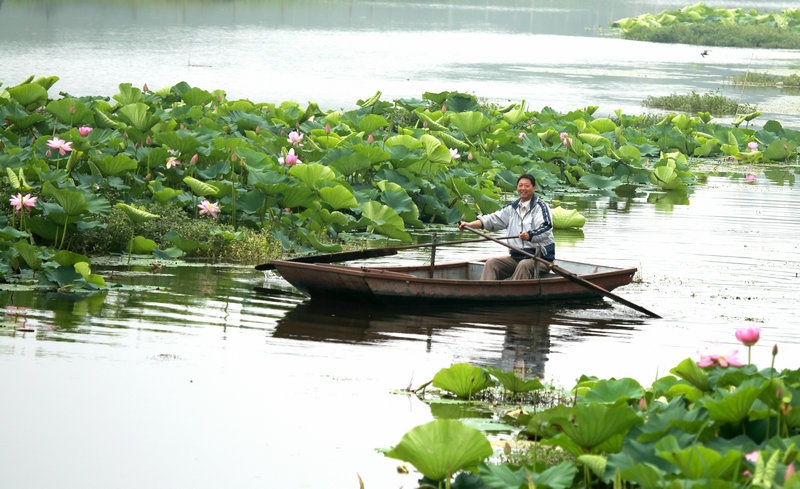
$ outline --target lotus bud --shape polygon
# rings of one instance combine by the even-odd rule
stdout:
[[[775,344],[772,350],[772,355],[773,357],[777,355],[778,351],[778,346],[779,345]]]
[[[149,90],[147,84],[148,83],[144,83],[142,89],[143,92],[148,92]]]
[[[329,123],[325,125],[325,133],[328,134],[330,133],[331,128]]]
[[[134,147],[138,149],[139,148],[141,147],[141,144],[138,142],[137,141],[134,145]]]
[[[221,102],[221,96],[222,95],[218,94],[216,96],[217,101],[220,102]]]
[[[145,141],[147,145],[153,144],[152,143],[152,139],[150,135],[148,135]]]
[[[446,106],[447,105],[443,105],[441,109],[442,112],[445,113],[447,111]]]
[[[266,112],[270,112],[270,107],[268,106],[266,106],[265,109]]]
[[[49,158],[51,157],[51,153],[52,154],[50,149],[48,149],[45,154],[46,157]]]
[[[784,481],[788,480],[791,476],[795,474],[795,470],[794,466],[792,461],[792,463],[789,463],[789,464],[784,475]]]
[[[233,162],[237,161],[237,154],[235,153],[234,152],[231,156],[231,161]]]
[[[492,132],[492,125],[489,125],[487,129],[489,131],[487,132]]]
[[[506,441],[503,449],[504,453],[506,456],[510,455],[512,450],[509,442],[507,441]]]
[[[470,151],[468,154],[468,160],[472,161],[471,160],[473,159],[473,155]]]
[[[194,165],[197,164],[199,157],[197,153],[196,153],[191,157],[190,162],[190,164]]]
[[[645,397],[641,397],[638,403],[639,410],[641,411],[645,411],[647,408],[647,403]]]
[[[368,136],[367,140],[368,144],[372,144],[374,141],[374,137],[372,133]]]
[[[281,129],[280,134],[281,136],[285,135],[285,130],[283,129]]]
[[[520,132],[518,136],[518,138],[521,142],[522,141],[526,134],[525,132]]]
[[[256,134],[260,133],[261,131],[260,125],[258,126],[257,126],[255,130]]]
[[[70,107],[70,114],[73,115],[75,114],[75,109],[74,105]]]
[[[423,127],[426,128],[427,128],[427,121],[423,121]]]
[[[127,132],[123,132],[123,137],[124,139],[128,139],[129,136],[128,136]]]
[[[152,176],[151,173],[149,173],[145,176],[145,180],[148,181],[150,180]]]

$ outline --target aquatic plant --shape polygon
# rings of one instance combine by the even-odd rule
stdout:
[[[442,369],[433,377],[433,386],[451,392],[461,399],[469,399],[475,394],[492,385],[492,381],[488,373],[484,369],[478,368],[466,363],[457,363],[448,368]]]
[[[514,462],[500,465],[486,457],[479,462],[468,477],[457,477],[451,487],[486,487],[516,489],[523,486],[570,488],[587,487],[774,487],[800,487],[800,477],[795,472],[795,464],[800,462],[797,444],[800,439],[800,369],[774,370],[777,345],[773,349],[773,365],[760,371],[755,365],[741,365],[733,355],[702,354],[699,362],[688,357],[646,389],[633,379],[600,379],[583,375],[573,389],[574,403],[531,412],[526,406],[512,408],[515,415],[502,418],[519,426],[518,438],[534,440],[526,443],[557,447],[571,455],[566,458],[554,458],[549,465],[537,459],[508,457],[511,445],[504,448],[505,458]],[[739,330],[735,335],[743,342],[759,341],[761,331]],[[465,451],[476,447],[464,446]]]

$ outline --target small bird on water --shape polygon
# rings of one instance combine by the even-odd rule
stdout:
[[[709,50],[705,50],[700,53],[700,54],[703,58],[704,57],[709,54],[710,51]]]

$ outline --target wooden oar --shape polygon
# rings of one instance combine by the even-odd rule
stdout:
[[[362,259],[394,255],[398,253],[398,250],[468,243],[486,241],[487,237],[486,238],[470,239],[465,240],[436,242],[412,245],[405,245],[393,247],[374,248],[370,248],[363,250],[339,252],[335,253],[299,256],[286,260],[305,263],[330,263]],[[264,271],[273,269],[276,267],[271,263],[260,264],[255,266],[256,270]],[[500,239],[509,239],[509,237],[497,238]]]
[[[471,227],[465,226],[464,229],[490,240],[494,241],[513,250],[532,258],[540,263],[544,264],[551,270],[559,275],[566,278],[587,288],[594,290],[611,299],[628,306],[651,317],[658,318],[662,317],[645,308],[616,295],[595,284],[583,279],[571,272],[550,262],[508,243],[503,242]]]

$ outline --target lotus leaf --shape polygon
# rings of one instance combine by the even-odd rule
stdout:
[[[176,231],[170,231],[164,234],[164,238],[171,242],[182,251],[187,252],[191,252],[199,248],[202,249],[206,249],[208,245],[204,243],[199,243],[193,240],[182,238]]]
[[[136,103],[144,101],[144,97],[140,89],[134,87],[129,83],[121,83],[118,87],[120,92],[112,97],[114,99],[118,101],[122,106]]]
[[[503,115],[503,120],[509,124],[513,126],[521,122],[527,118],[527,114],[524,109],[525,105],[525,101],[523,100],[520,105],[516,105],[510,110]]]
[[[90,266],[88,262],[78,262],[73,265],[76,272],[78,272],[87,283],[99,287],[107,287],[107,286],[104,280],[100,275],[91,273]]]
[[[183,182],[187,184],[190,188],[194,194],[200,197],[213,196],[218,193],[218,188],[209,184],[196,179],[192,177],[184,177]]]
[[[125,105],[118,110],[118,114],[121,120],[132,126],[137,130],[143,133],[147,131],[157,123],[161,121],[159,117],[151,114],[150,109],[145,103],[135,103],[133,104]]]
[[[584,394],[583,402],[589,403],[594,402],[605,404],[614,404],[625,403],[631,399],[639,399],[644,395],[644,391],[640,384],[635,380],[630,378],[617,379],[598,381],[593,387]]]
[[[460,140],[445,132],[440,132],[439,136],[447,146],[449,148],[455,148],[461,151],[468,151],[471,147],[470,145]]]
[[[681,449],[675,437],[670,435],[656,444],[656,455],[666,460],[677,467],[682,473],[691,479],[699,479],[705,477],[717,478],[727,473],[739,463],[744,454],[735,450],[728,451],[724,456],[714,450],[701,445],[694,445]]]
[[[389,122],[383,117],[379,115],[375,114],[368,114],[359,121],[357,126],[359,131],[369,134],[382,127],[385,127],[389,125]]]
[[[574,443],[584,451],[589,452],[616,437],[621,441],[623,437],[633,425],[644,422],[633,410],[626,406],[612,406],[601,404],[590,404],[566,409],[570,416],[558,420],[558,424],[570,441]]]
[[[444,164],[450,163],[452,160],[452,156],[447,147],[444,146],[440,140],[433,136],[425,133],[420,139],[425,148],[428,159],[432,162]]]
[[[676,189],[685,186],[674,166],[665,165],[654,168],[650,174],[650,182],[666,190]]]
[[[357,103],[360,107],[365,108],[371,106],[375,104],[380,100],[380,96],[382,95],[382,91],[377,91],[373,96],[365,100],[361,100],[357,101]]]
[[[670,370],[670,373],[674,374],[681,378],[686,380],[699,389],[705,391],[709,391],[710,389],[708,373],[697,365],[695,361],[690,358],[687,358],[680,362],[677,366]]]
[[[484,130],[492,123],[485,115],[480,112],[474,111],[464,112],[455,114],[451,119],[451,123],[463,131],[468,137],[472,137]]]
[[[557,229],[580,228],[584,226],[586,220],[584,216],[574,209],[568,210],[558,206],[552,210],[553,227]]]
[[[358,204],[353,194],[340,183],[333,187],[325,187],[319,190],[322,201],[331,206],[333,210],[356,207]]]
[[[289,171],[289,174],[293,176],[310,188],[314,188],[318,186],[319,183],[333,181],[336,179],[336,175],[332,169],[318,163],[312,163],[310,164],[300,164],[292,166]]]
[[[573,482],[577,469],[574,465],[568,462],[562,462],[557,465],[548,468],[540,473],[529,471],[525,466],[515,470],[505,465],[491,465],[484,463],[479,466],[479,473],[485,485],[494,489],[518,489],[522,487],[529,487],[529,477],[533,487],[544,487],[552,489],[565,489],[573,487]]]
[[[593,147],[610,146],[611,142],[606,138],[597,134],[585,133],[581,133],[578,137],[584,142],[588,144]]]
[[[792,153],[790,149],[791,142],[784,140],[777,140],[770,143],[763,152],[763,156],[766,161],[786,161]]]
[[[619,178],[611,177],[606,177],[599,175],[588,173],[582,176],[578,181],[583,185],[589,188],[596,189],[613,189],[618,187],[623,184]]]
[[[493,451],[487,438],[479,430],[466,426],[458,420],[440,419],[416,427],[405,434],[398,445],[384,452],[386,456],[409,462],[426,477],[434,481],[449,480],[457,471],[475,468],[483,460],[492,455]]]
[[[417,139],[409,135],[402,134],[390,137],[385,141],[385,147],[392,147],[398,145],[405,146],[408,150],[412,150],[420,148],[424,145]]]
[[[30,269],[38,271],[42,269],[42,259],[39,255],[39,248],[31,245],[24,241],[18,241],[13,243],[12,248],[16,250],[19,255],[24,261]]]
[[[45,181],[42,187],[42,194],[55,198],[65,214],[69,217],[75,217],[83,214],[89,212],[89,207],[84,196],[84,192],[70,190],[65,188],[61,189],[56,189],[49,181]]]
[[[157,248],[157,244],[152,240],[146,238],[142,236],[137,236],[133,238],[131,243],[129,243],[129,249],[132,250],[132,253],[139,254],[150,254],[153,250]]]
[[[62,266],[66,266],[73,265],[79,262],[89,262],[89,258],[83,255],[78,254],[67,250],[60,250],[50,259]]]
[[[767,383],[757,379],[753,379],[738,386],[734,392],[730,393],[717,391],[711,400],[704,401],[703,405],[709,412],[709,417],[714,420],[719,422],[738,423],[746,417],[754,402],[765,388]]]
[[[128,218],[134,223],[140,223],[159,218],[161,216],[150,213],[146,211],[121,202],[119,202],[114,206],[124,211]]]
[[[501,382],[505,389],[514,393],[518,393],[527,392],[544,388],[544,386],[538,378],[534,378],[529,380],[522,379],[513,372],[504,372],[500,369],[496,369],[491,367],[487,367],[487,371]]]
[[[46,110],[56,116],[61,123],[73,126],[80,125],[92,112],[86,105],[71,98],[64,98],[59,100],[54,100],[47,104]]]
[[[607,118],[599,118],[591,121],[589,125],[600,133],[614,132],[618,127],[611,119]]]
[[[105,176],[116,176],[123,172],[130,170],[135,170],[138,166],[137,162],[125,154],[118,154],[113,156],[107,155],[101,160],[95,160],[97,165]]]
[[[57,284],[58,287],[73,286],[79,281],[83,280],[83,276],[75,270],[74,264],[69,266],[60,266],[54,270],[44,270],[40,280],[44,283]]]
[[[47,100],[47,89],[44,87],[36,83],[28,83],[8,88],[9,95],[27,110],[32,111],[37,108],[43,106]]]
[[[350,150],[338,152],[328,164],[328,165],[336,170],[343,175],[348,176],[371,168],[372,164],[368,157],[358,152]]]
[[[467,363],[457,363],[448,368],[441,369],[435,375],[433,379],[433,386],[451,392],[460,398],[467,399],[478,392],[490,386],[492,381],[488,373],[483,369],[471,365]]]
[[[403,218],[396,213],[393,209],[388,206],[375,201],[370,201],[362,207],[362,215],[369,220],[368,231],[371,232],[377,231],[387,236],[399,239],[406,242],[411,241],[411,237],[408,233],[404,231],[404,223]]]

